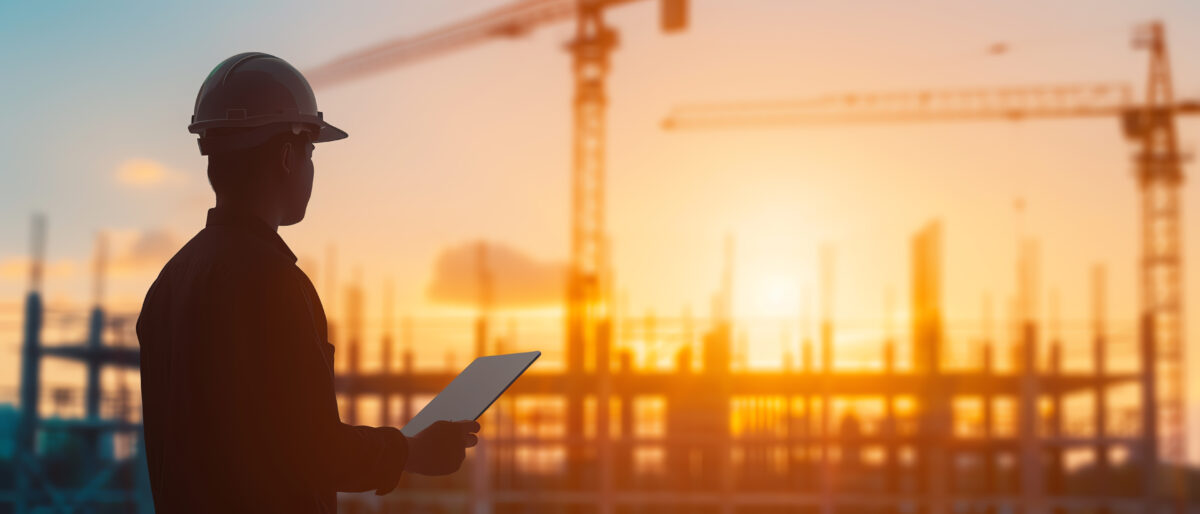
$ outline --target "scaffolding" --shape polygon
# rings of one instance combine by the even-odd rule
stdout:
[[[978,360],[966,366],[949,364],[942,300],[941,224],[933,221],[912,237],[910,362],[897,362],[896,341],[889,337],[880,342],[881,370],[844,370],[835,366],[835,327],[831,310],[832,252],[823,252],[821,317],[817,344],[801,335],[799,367],[785,363],[773,371],[738,367],[734,341],[737,322],[731,317],[732,243],[728,243],[726,271],[707,332],[700,337],[700,356],[693,353],[690,316],[679,319],[679,344],[672,369],[636,369],[629,332],[641,326],[643,343],[664,338],[664,319],[619,320],[618,349],[607,339],[595,348],[595,370],[525,374],[483,418],[484,433],[461,473],[450,477],[409,476],[396,493],[382,498],[343,494],[341,504],[351,512],[469,511],[474,512],[814,512],[916,512],[933,514],[955,512],[1158,512],[1170,504],[1160,481],[1154,433],[1155,374],[1153,339],[1143,333],[1131,358],[1139,359],[1135,369],[1113,370],[1103,313],[1103,271],[1092,271],[1096,318],[1086,343],[1092,369],[1064,366],[1062,333],[1041,331],[1029,308],[1018,308],[1008,368],[997,367],[996,339],[979,340]],[[402,421],[453,379],[454,370],[428,371],[413,369],[412,341],[405,337],[404,364],[394,371],[386,361],[376,373],[348,363],[335,382],[344,406],[370,398],[382,408],[399,399]],[[1025,245],[1018,267],[1019,296],[1033,296],[1036,256],[1033,245]],[[578,431],[565,422],[573,400],[584,421]],[[476,330],[475,351],[493,346]],[[602,418],[597,404],[607,398],[610,418]],[[1082,415],[1071,410],[1095,409]]]
[[[20,413],[12,465],[14,482],[12,490],[0,491],[0,505],[8,503],[15,514],[43,512],[48,508],[58,512],[103,512],[112,511],[152,513],[153,507],[141,438],[140,406],[124,383],[108,396],[103,395],[101,377],[104,369],[137,370],[139,363],[138,349],[132,342],[132,316],[108,316],[103,306],[103,290],[108,242],[103,234],[98,237],[94,265],[94,303],[88,317],[86,339],[81,343],[46,343],[42,337],[45,315],[42,293],[46,232],[45,218],[37,214],[33,219],[30,287],[25,299],[20,384]],[[84,364],[86,384],[80,396],[75,389],[58,386],[44,392],[40,372],[43,359],[63,359]],[[60,413],[81,396],[83,400],[82,416],[46,415],[40,406],[49,399]]]

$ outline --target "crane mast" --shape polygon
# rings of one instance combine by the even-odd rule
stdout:
[[[611,321],[608,316],[608,260],[604,210],[606,110],[607,100],[605,81],[609,68],[610,55],[617,43],[616,33],[604,23],[603,5],[595,2],[580,2],[574,39],[567,44],[572,56],[572,70],[574,83],[570,239],[570,259],[568,271],[565,327],[566,341],[566,371],[573,376],[580,376],[591,368],[605,381],[609,374],[601,372],[599,363],[607,364],[607,358],[597,358],[597,352],[606,352],[610,345]],[[565,423],[566,433],[575,436],[584,433],[584,383],[578,379],[568,382]],[[585,456],[583,444],[568,444],[568,486],[575,490],[582,486],[581,468],[586,460],[608,463],[607,455]],[[608,396],[602,393],[597,415],[606,431],[608,415]],[[592,363],[587,362],[588,355],[594,358]]]
[[[1185,383],[1186,360],[1184,332],[1180,186],[1184,183],[1175,125],[1174,102],[1166,44],[1161,23],[1154,23],[1142,28],[1135,36],[1134,45],[1150,51],[1150,62],[1144,102],[1140,110],[1130,112],[1125,125],[1127,136],[1140,146],[1135,156],[1136,175],[1141,197],[1141,227],[1140,298],[1143,329],[1154,343],[1158,378],[1158,426],[1153,428],[1161,443],[1158,453],[1168,460],[1186,460]]]

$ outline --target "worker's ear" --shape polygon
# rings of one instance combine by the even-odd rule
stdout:
[[[291,175],[296,167],[296,152],[291,141],[285,141],[280,147],[280,153],[279,155],[281,167],[287,175]]]

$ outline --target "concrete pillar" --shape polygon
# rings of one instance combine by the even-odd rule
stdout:
[[[1153,313],[1144,313],[1140,321],[1140,329],[1141,406],[1141,438],[1140,453],[1142,477],[1143,481],[1142,489],[1145,514],[1155,514],[1159,499],[1158,438],[1157,391],[1157,354]]]
[[[1062,364],[1061,343],[1057,340],[1052,343],[1050,361],[1050,374],[1056,385],[1051,397],[1052,407],[1049,438],[1055,442],[1046,450],[1049,457],[1047,464],[1049,475],[1046,489],[1050,496],[1061,496],[1065,494],[1066,472],[1064,458],[1064,447],[1060,442],[1065,436],[1063,429],[1063,412],[1064,402],[1061,388],[1056,386],[1062,374]],[[1052,510],[1057,513],[1066,511],[1060,506],[1056,505]]]
[[[390,384],[393,377],[392,369],[393,341],[390,335],[385,334],[381,342],[381,351],[380,356],[381,362],[380,375],[383,379],[381,383],[386,384]],[[391,402],[390,401],[392,396],[386,385],[385,388],[380,394],[380,406],[379,413],[380,425],[387,426],[392,424]]]
[[[596,438],[599,478],[597,486],[600,497],[598,508],[599,514],[611,514],[613,507],[612,503],[613,485],[612,481],[613,467],[612,445],[610,433],[610,401],[612,395],[611,357],[612,335],[612,323],[609,317],[598,323],[595,362],[598,385],[596,397]]]
[[[983,407],[982,418],[984,444],[981,457],[983,489],[982,493],[986,496],[993,496],[998,492],[996,470],[996,453],[994,437],[994,405],[995,397],[992,393],[992,385],[994,377],[994,350],[991,342],[985,342],[983,346],[983,363],[982,370],[984,383],[988,385],[983,394]],[[985,511],[990,514],[996,511],[996,505],[990,501]]]
[[[86,343],[87,348],[85,402],[85,417],[92,422],[96,422],[100,419],[102,387],[101,381],[103,365],[100,355],[103,344],[103,329],[105,322],[105,315],[103,309],[97,304],[92,310],[89,317],[88,337]],[[82,434],[86,453],[88,459],[99,459],[101,432],[97,430],[91,430]]]
[[[900,467],[898,461],[898,442],[899,434],[895,412],[895,397],[889,390],[884,399],[884,417],[883,434],[885,438],[884,493],[891,497],[895,497],[899,492]],[[895,379],[895,359],[894,344],[889,340],[884,346],[884,364],[885,382],[892,383]],[[895,502],[891,502],[887,512],[897,512]]]
[[[1037,346],[1036,341],[1036,326],[1031,322],[1025,322],[1021,347],[1020,375],[1019,380],[1019,439],[1020,497],[1024,514],[1044,514],[1043,494],[1044,480],[1042,450],[1038,435],[1039,415],[1038,408],[1039,388],[1038,371],[1036,363]]]
[[[43,320],[43,312],[40,293],[35,290],[29,293],[26,298],[24,316],[20,394],[21,418],[18,426],[15,458],[20,460],[33,459],[36,453],[36,430],[40,418],[39,401],[41,350],[41,331]],[[27,496],[33,489],[33,478],[30,474],[28,466],[17,464],[16,469],[16,490],[18,495],[15,507],[16,514],[26,514],[30,506]]]
[[[820,509],[820,514],[835,514],[835,493],[834,489],[836,469],[831,456],[831,445],[833,438],[831,422],[832,416],[832,387],[830,383],[833,372],[833,345],[832,340],[833,334],[832,323],[826,318],[821,324],[822,363],[821,376],[820,449],[822,471],[820,479],[821,488]]]

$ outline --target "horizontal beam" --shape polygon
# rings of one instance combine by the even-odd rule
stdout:
[[[721,449],[736,446],[760,446],[783,447],[789,445],[807,445],[816,446],[827,444],[834,447],[861,446],[910,446],[929,442],[927,436],[917,434],[887,435],[874,433],[857,435],[834,434],[829,436],[812,435],[806,436],[794,434],[790,437],[782,435],[732,435],[725,432],[713,434],[672,434],[662,437],[639,436],[626,438],[613,435],[608,441],[613,444],[647,447],[682,447],[713,446]],[[1038,437],[1037,444],[1042,448],[1094,448],[1098,446],[1135,449],[1145,441],[1138,437],[1099,437],[1072,436],[1068,437]],[[599,438],[589,437],[485,436],[486,443],[495,448],[513,446],[543,447],[556,446],[594,446]],[[947,448],[959,452],[966,452],[986,450],[1017,452],[1020,441],[1016,435],[1002,437],[958,436],[943,441]]]
[[[1134,103],[1130,86],[1122,84],[1076,84],[1072,85],[954,89],[831,94],[807,99],[740,102],[719,102],[686,104],[674,107],[662,122],[664,128],[670,130],[737,128],[761,128],[818,125],[967,121],[1007,121],[1107,117],[1136,117],[1144,108]],[[1200,114],[1200,102],[1180,102],[1171,111],[1175,114]]]
[[[397,38],[337,57],[327,63],[305,71],[305,75],[315,88],[322,88],[361,78],[459,50],[463,50],[494,39],[509,39],[523,36],[542,26],[572,18],[582,3],[592,7],[604,9],[638,1],[633,0],[524,0],[499,7],[475,16],[415,35]]]
[[[84,344],[65,345],[43,346],[39,349],[43,355],[61,358],[83,362],[98,361],[102,364],[133,369],[140,366],[139,347],[104,346],[94,347]]]
[[[840,372],[831,374],[811,373],[759,372],[718,375],[695,373],[617,373],[611,375],[612,394],[656,394],[667,395],[709,387],[717,380],[727,380],[729,395],[817,395],[829,390],[835,396],[920,395],[930,386],[954,392],[957,396],[1017,394],[1020,374],[947,373],[935,376],[924,376],[910,373],[896,374]],[[456,373],[437,372],[412,374],[392,374],[372,373],[353,376],[341,373],[335,377],[335,387],[339,393],[372,394],[436,394],[452,381]],[[1037,376],[1040,390],[1047,394],[1071,392],[1134,382],[1140,377],[1133,373],[1100,375],[1088,374],[1041,374]],[[539,373],[524,375],[513,384],[508,394],[559,394],[570,383],[598,384],[602,377],[593,373],[571,375]]]
[[[826,498],[817,492],[732,491],[728,493],[708,491],[654,491],[616,490],[606,499],[616,505],[671,505],[712,506],[725,504],[749,506],[818,506]],[[490,491],[488,495],[490,502],[528,505],[561,504],[584,504],[593,505],[600,500],[599,491],[565,491],[528,488],[530,489],[505,489]],[[1049,507],[1059,506],[1076,509],[1105,507],[1116,510],[1131,510],[1144,506],[1144,499],[1139,497],[1057,495],[1047,494],[1044,500]],[[462,490],[449,489],[441,490],[423,488],[399,490],[388,496],[384,503],[395,504],[407,502],[429,504],[461,505],[468,501]],[[919,494],[871,494],[836,494],[832,499],[834,505],[884,507],[914,507],[925,503]],[[945,500],[956,505],[979,507],[987,506],[1016,508],[1021,505],[1020,497],[1014,492],[1012,495],[949,495]],[[358,502],[375,502],[379,499],[364,495],[345,495],[339,501]]]

